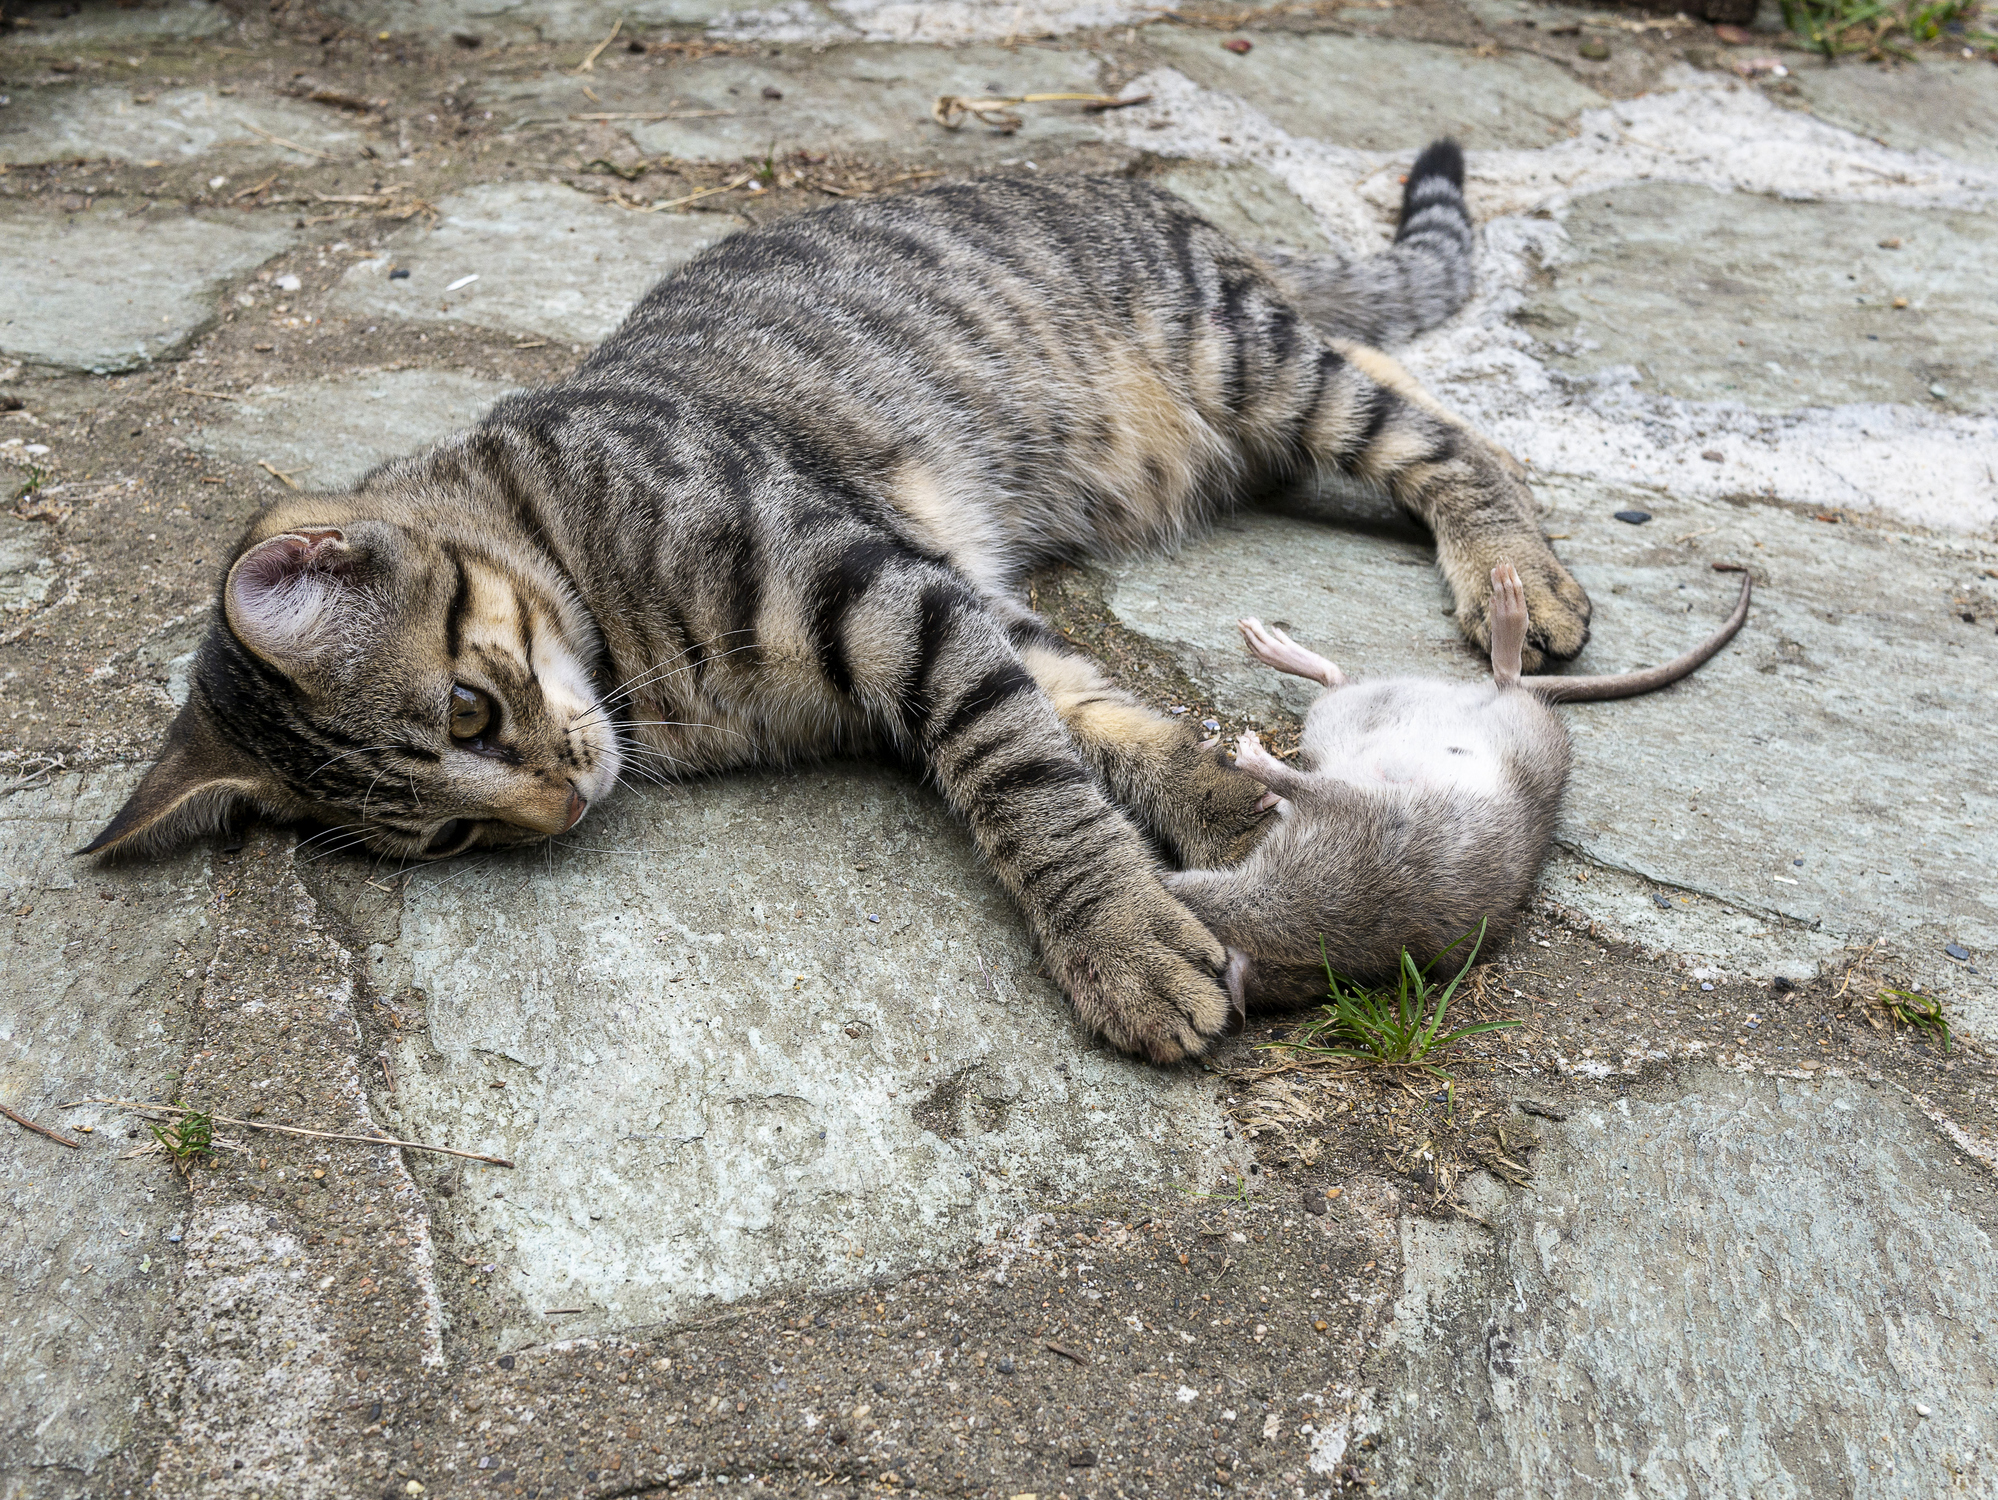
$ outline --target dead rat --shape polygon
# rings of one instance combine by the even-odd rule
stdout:
[[[1232,950],[1228,979],[1238,1006],[1300,1004],[1324,993],[1325,967],[1360,980],[1393,974],[1404,949],[1424,965],[1485,922],[1487,947],[1503,941],[1523,908],[1549,847],[1570,767],[1570,739],[1549,703],[1634,697],[1682,679],[1718,652],[1740,630],[1749,609],[1751,581],[1745,573],[1738,603],[1726,623],[1703,644],[1659,668],[1602,677],[1521,677],[1521,654],[1528,622],[1523,586],[1510,564],[1493,569],[1491,683],[1475,685],[1405,677],[1349,686],[1338,667],[1253,618],[1239,622],[1249,653],[1274,668],[1324,684],[1302,727],[1303,770],[1279,762],[1247,731],[1238,742],[1237,765],[1267,787],[1281,820],[1239,867],[1185,871],[1166,877],[1167,886]]]

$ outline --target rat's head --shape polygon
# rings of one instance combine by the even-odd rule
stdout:
[[[329,825],[348,842],[406,858],[440,857],[478,846],[516,843],[566,831],[615,784],[621,762],[613,725],[591,682],[598,637],[589,616],[548,563],[513,544],[437,535],[432,527],[363,512],[352,499],[292,503],[255,523],[229,569],[213,628],[196,657],[189,700],[171,727],[161,757],[111,824],[83,851],[158,852],[218,828],[238,806]]]

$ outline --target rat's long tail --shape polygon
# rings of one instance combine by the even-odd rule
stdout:
[[[1626,698],[1646,694],[1683,679],[1718,653],[1740,630],[1748,615],[1753,582],[1746,568],[1735,564],[1714,564],[1716,571],[1741,571],[1742,585],[1736,608],[1719,630],[1700,645],[1661,666],[1624,674],[1585,677],[1531,676],[1520,678],[1520,686],[1549,702],[1595,701]]]
[[[1336,254],[1305,255],[1259,246],[1256,253],[1293,289],[1305,314],[1327,334],[1376,346],[1393,345],[1443,321],[1466,301],[1472,284],[1473,233],[1463,193],[1464,161],[1456,142],[1443,138],[1421,151],[1407,177],[1398,229],[1392,246],[1376,254],[1351,261]]]

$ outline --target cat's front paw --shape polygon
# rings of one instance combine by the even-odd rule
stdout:
[[[1221,943],[1185,908],[1148,875],[1103,902],[1092,915],[1090,930],[1049,952],[1049,967],[1071,998],[1083,1022],[1118,1047],[1164,1065],[1205,1054],[1218,1039],[1240,1031],[1244,1014],[1225,983],[1229,955]]]
[[[1493,546],[1488,560],[1466,570],[1459,584],[1457,616],[1464,633],[1488,653],[1492,646],[1492,569],[1509,562],[1517,572],[1525,597],[1527,620],[1526,636],[1521,658],[1521,670],[1529,674],[1540,671],[1548,662],[1566,662],[1579,654],[1589,639],[1592,608],[1586,592],[1544,543],[1525,542],[1515,546]]]

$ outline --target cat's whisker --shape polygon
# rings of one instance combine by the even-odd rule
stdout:
[[[304,860],[299,860],[294,852],[294,864],[310,865],[368,844],[370,834],[363,828],[341,843],[324,845]]]
[[[606,692],[598,704],[571,721],[571,728],[598,713],[607,713],[622,705],[644,688],[694,669],[698,665],[720,660],[738,653],[757,649],[757,643],[752,643],[712,653],[703,658],[703,663],[686,662],[675,666],[676,658],[671,658],[642,670]],[[688,653],[683,651],[677,655],[684,658]]]
[[[356,755],[398,749],[396,745],[385,744],[359,747],[331,757],[323,762],[304,778],[308,783],[329,766],[337,762]]]

